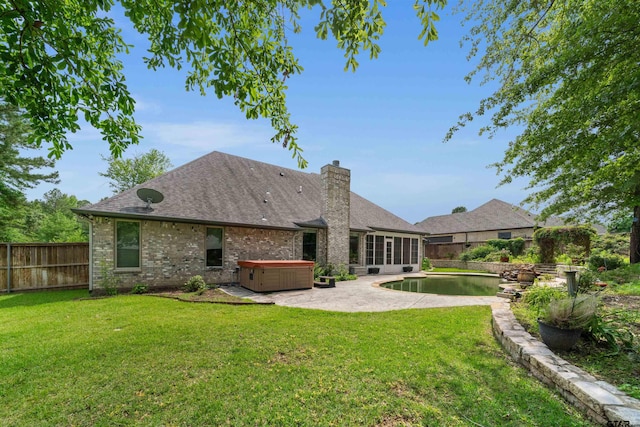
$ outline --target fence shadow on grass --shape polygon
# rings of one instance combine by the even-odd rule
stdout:
[[[33,306],[52,303],[70,301],[89,296],[88,290],[66,290],[62,291],[46,291],[4,294],[0,294],[0,309],[5,308],[20,307]]]

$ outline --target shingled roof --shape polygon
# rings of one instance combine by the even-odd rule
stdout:
[[[302,172],[219,152],[212,152],[149,181],[100,202],[74,210],[80,214],[89,215],[132,218],[141,218],[211,224],[249,226],[264,228],[295,229],[311,227],[323,228],[327,225],[321,217],[321,174]],[[351,191],[350,214],[350,229],[363,231],[384,230],[423,234],[420,229]],[[165,195],[163,201],[146,209],[146,203],[138,198],[136,193],[139,188],[151,188]]]
[[[429,217],[415,225],[429,234],[451,234],[455,233],[529,228],[545,226],[557,226],[564,225],[564,221],[560,218],[552,217],[543,222],[538,222],[535,215],[521,208],[497,199],[492,200],[471,211],[446,215]]]

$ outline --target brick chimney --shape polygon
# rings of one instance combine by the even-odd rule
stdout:
[[[341,265],[348,266],[349,262],[350,205],[350,170],[340,167],[339,161],[334,160],[332,164],[325,165],[321,170],[322,189],[321,193],[322,201],[322,207],[321,216],[327,224],[327,263],[331,264],[335,266]]]

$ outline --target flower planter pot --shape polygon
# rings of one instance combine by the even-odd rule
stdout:
[[[505,263],[509,262],[509,257],[501,257],[500,260],[500,262]]]
[[[372,268],[368,268],[368,274],[378,274],[380,269],[377,267],[370,267]]]
[[[412,272],[413,270],[413,266],[404,266],[403,268],[403,272]]]
[[[517,276],[518,283],[519,282],[532,283],[535,279],[536,278],[535,273],[528,271],[520,271]]]
[[[550,349],[568,351],[577,343],[582,331],[581,329],[564,329],[545,323],[540,320],[538,320],[539,329],[542,340]]]

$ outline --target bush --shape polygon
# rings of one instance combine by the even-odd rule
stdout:
[[[597,250],[601,250],[627,257],[629,256],[630,244],[630,238],[629,233],[624,233],[620,234],[613,234],[597,235],[592,242],[592,251]]]
[[[502,249],[510,250],[510,240],[502,239],[490,239],[486,241],[486,245],[492,246],[494,248],[499,250]]]
[[[592,252],[588,259],[588,264],[590,269],[596,270],[603,267],[607,270],[614,270],[624,265],[625,265],[625,260],[622,256],[601,250]]]
[[[540,262],[539,249],[537,246],[532,246],[523,254],[519,255],[511,260],[512,263],[535,264]]]
[[[596,275],[593,271],[587,270],[583,270],[578,273],[577,283],[578,287],[578,292],[585,293],[591,290],[598,279]]]
[[[428,271],[432,269],[432,267],[431,263],[429,259],[425,257],[422,261],[422,265],[421,270],[426,271]]]
[[[547,307],[552,300],[559,299],[567,297],[567,291],[563,288],[553,287],[535,284],[533,286],[529,287],[523,295],[522,302],[526,304],[539,316],[542,311]]]
[[[495,248],[499,250],[503,249],[507,250],[514,256],[521,256],[525,246],[525,240],[520,237],[512,239],[491,239],[486,241],[486,244]]]
[[[598,344],[603,343],[613,351],[609,356],[618,354],[622,350],[633,352],[637,353],[640,349],[635,345],[635,337],[628,326],[635,320],[632,316],[622,311],[617,312],[610,312],[595,316],[587,328],[587,332],[590,339]]]
[[[599,273],[599,277],[604,281],[608,282],[612,282],[618,284],[634,284],[632,283],[640,284],[640,264],[636,264],[630,265],[626,264],[618,269],[612,270],[605,270]]]
[[[112,270],[109,266],[107,262],[103,260],[100,264],[100,278],[98,282],[99,286],[103,289],[106,295],[113,296],[117,295],[118,291],[118,287],[120,283],[119,279],[115,276]]]
[[[557,256],[556,256],[554,260],[555,263],[560,264],[569,265],[573,264],[572,259],[569,255],[565,254],[561,254]]]
[[[317,280],[321,276],[331,276],[335,277],[336,281],[356,280],[357,276],[349,273],[348,268],[342,264],[337,267],[333,266],[332,264],[328,264],[324,266],[317,264],[314,267],[314,280]]]
[[[144,294],[148,292],[148,287],[146,284],[138,283],[139,284],[135,284],[130,293],[133,294]]]
[[[183,286],[183,292],[195,292],[202,291],[206,290],[207,286],[203,278],[199,275],[195,275],[190,278]]]
[[[488,245],[482,245],[471,249],[464,252],[460,255],[460,260],[465,261],[478,260],[482,260],[490,254],[496,251],[495,247]]]

